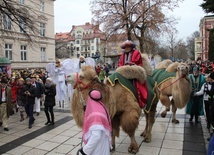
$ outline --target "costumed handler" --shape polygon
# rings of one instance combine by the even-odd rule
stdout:
[[[100,92],[96,90],[93,90],[89,92],[89,96],[87,100],[86,109],[84,117],[83,128],[83,139],[85,146],[80,149],[79,152],[84,155],[110,155],[111,137],[111,123],[110,119],[109,114],[105,106],[101,101],[102,96]]]
[[[120,57],[118,64],[118,67],[126,65],[137,65],[142,67],[143,66],[141,54],[137,49],[136,51],[135,45],[132,41],[128,40],[124,42],[123,42],[121,46],[122,49],[124,49],[124,51]],[[148,89],[145,81],[142,85],[138,80],[134,80],[134,84],[136,88],[138,96],[138,101],[141,108],[145,108],[146,107],[146,103],[148,98]]]

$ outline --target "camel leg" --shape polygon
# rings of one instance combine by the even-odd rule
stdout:
[[[140,114],[141,116],[142,110],[140,108],[136,109],[136,107],[129,107],[129,110],[127,107],[127,111],[124,112],[121,117],[121,124],[122,128],[124,131],[125,132],[129,135],[131,142],[131,143],[128,149],[128,152],[133,153],[137,153],[138,151],[138,145],[135,139],[135,131],[138,126],[139,122]]]
[[[172,123],[178,124],[179,122],[180,121],[176,119],[176,114],[177,108],[175,106],[173,98],[171,101],[172,107]]]
[[[117,115],[115,116],[114,117],[112,121],[112,147],[111,151],[115,151],[115,140],[116,136],[119,137],[120,125],[120,118],[118,117],[121,117]]]
[[[160,94],[160,99],[161,103],[165,106],[165,110],[161,113],[161,117],[166,117],[167,112],[170,110],[170,102],[171,104],[169,97],[167,96],[163,96],[165,95]]]
[[[156,104],[154,103],[151,108],[146,119],[147,119],[148,124],[146,134],[144,137],[144,141],[148,143],[149,142],[151,142],[152,134],[151,133],[153,125],[155,121],[155,117],[157,102]]]
[[[148,130],[148,123],[149,123],[148,119],[149,113],[148,113],[144,111],[145,116],[146,120],[146,125],[144,130],[140,135],[140,136],[145,137],[146,137]]]

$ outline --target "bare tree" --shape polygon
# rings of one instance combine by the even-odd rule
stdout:
[[[189,53],[191,59],[194,60],[195,50],[195,38],[200,36],[200,35],[199,31],[195,31],[191,36],[187,37],[186,41],[187,45],[187,49]]]
[[[94,21],[100,24],[103,24],[106,30],[110,32],[127,32],[127,39],[132,39],[130,34],[134,33],[136,38],[139,40],[141,52],[144,52],[144,46],[143,46],[146,41],[145,37],[145,33],[152,33],[157,35],[163,31],[166,31],[167,27],[176,23],[176,19],[172,17],[168,17],[163,13],[167,10],[171,10],[178,5],[178,2],[183,0],[157,0],[159,1],[151,0],[118,0],[93,0],[91,3],[91,9],[94,16]]]
[[[45,16],[39,13],[38,10],[40,9],[40,5],[38,1],[32,0],[28,0],[28,4],[24,4],[20,3],[22,1],[14,0],[0,0],[0,18],[3,20],[0,20],[0,34],[5,37],[6,34],[6,36],[11,38],[15,38],[19,35],[20,36],[21,35],[23,40],[28,41],[32,41],[32,40],[36,41],[32,38],[38,37],[39,35],[39,22],[48,20]],[[6,27],[8,26],[9,23],[10,27]],[[18,32],[22,32],[18,34],[17,35]]]
[[[169,50],[171,54],[170,53],[171,57],[170,55],[172,61],[176,60],[175,59],[175,51],[176,53],[175,49],[177,45],[177,40],[176,42],[177,35],[176,37],[177,31],[175,30],[170,30],[172,31],[168,31],[167,36],[167,42]]]

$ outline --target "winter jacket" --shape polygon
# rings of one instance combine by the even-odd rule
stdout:
[[[49,107],[50,106],[55,106],[55,102],[56,90],[56,85],[52,84],[54,85],[52,85],[49,87],[45,86],[45,100],[44,105]]]

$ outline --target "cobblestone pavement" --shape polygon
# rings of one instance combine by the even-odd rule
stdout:
[[[62,155],[66,154],[71,155],[75,155],[81,144],[81,129],[78,128],[70,112],[70,105],[67,100],[64,108],[59,108],[59,104],[55,106],[55,126],[45,126],[46,118],[43,110],[38,117],[35,115],[36,120],[32,128],[28,130],[28,119],[26,119],[22,122],[18,122],[20,118],[18,112],[9,118],[9,131],[4,131],[2,127],[0,129],[0,154],[9,155],[41,155],[45,154],[50,155]],[[166,118],[161,118],[159,114],[162,112],[164,107],[159,102],[157,109],[157,114],[155,123],[152,132],[152,141],[149,143],[145,143],[140,135],[145,126],[145,117],[142,115],[139,126],[136,132],[136,139],[139,146],[139,151],[136,155],[205,155],[206,153],[207,142],[206,140],[209,135],[206,129],[206,125],[204,117],[201,117],[201,123],[197,124],[188,122],[189,116],[185,115],[185,109],[177,110],[177,117],[181,123],[177,124],[171,124],[171,113],[168,114]],[[120,132],[120,137],[116,139],[116,151],[111,154],[114,155],[126,155],[130,154],[127,151],[130,141],[129,137],[124,132]]]

